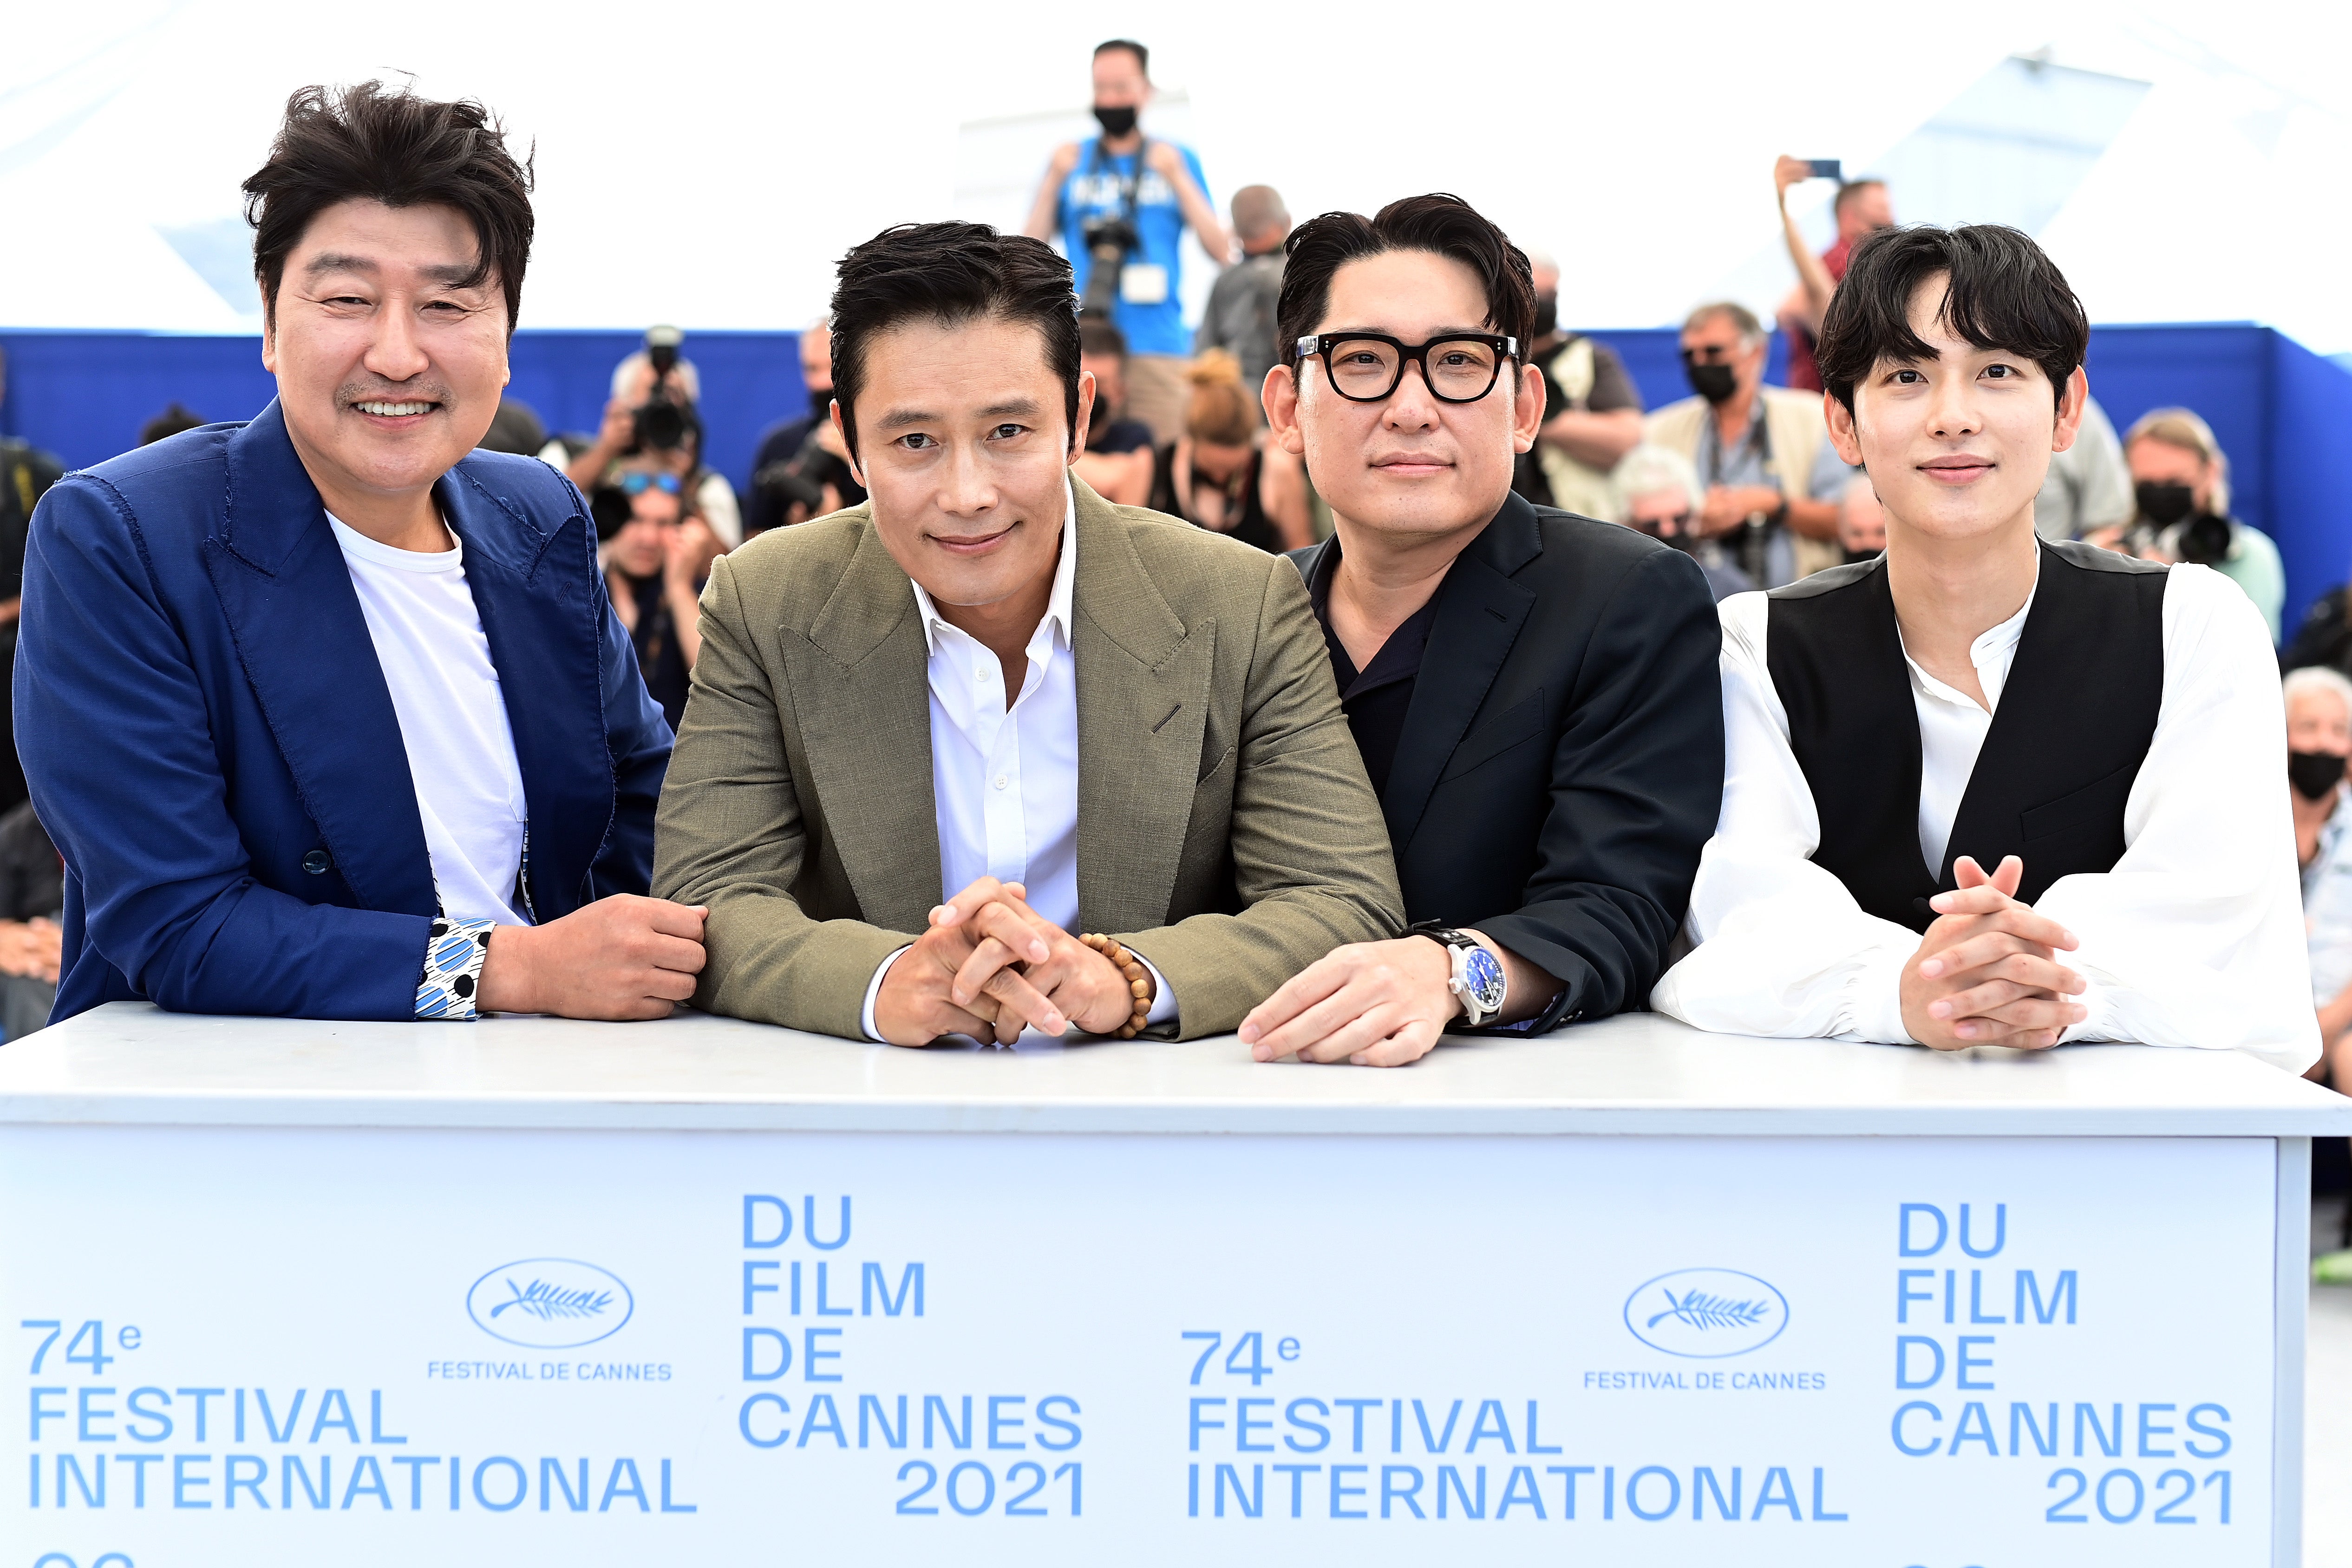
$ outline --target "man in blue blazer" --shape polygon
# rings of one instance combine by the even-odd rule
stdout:
[[[528,176],[479,105],[431,102],[374,86],[296,93],[268,163],[246,185],[277,399],[249,424],[197,429],[65,479],[44,500],[32,523],[16,689],[17,735],[37,806],[66,860],[63,961],[54,1018],[137,997],[179,1011],[356,1019],[463,1018],[498,1010],[610,1018],[659,1016],[690,994],[701,962],[701,911],[647,898],[655,807],[672,742],[596,572],[594,531],[576,489],[539,460],[474,451],[498,407],[531,230]]]

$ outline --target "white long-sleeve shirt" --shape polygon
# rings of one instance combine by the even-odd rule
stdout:
[[[1078,919],[1077,858],[1078,740],[1076,680],[1071,634],[1076,549],[1075,500],[1066,488],[1066,503],[1056,568],[1045,613],[1026,646],[1027,666],[1023,687],[1007,707],[1001,660],[986,646],[946,620],[919,583],[912,585],[927,644],[933,795],[940,855],[943,902],[984,875],[1025,885],[1029,907],[1066,931],[1076,932]],[[879,1040],[874,1008],[881,983],[903,948],[887,957],[869,982],[862,1014],[864,1033]],[[1154,979],[1150,1023],[1176,1016],[1175,996],[1160,973],[1138,953]]]
[[[2262,619],[2234,584],[2204,567],[2172,567],[2162,608],[2163,680],[2157,728],[2125,807],[2125,854],[2109,873],[2061,878],[2034,907],[2077,935],[2080,948],[2058,956],[2085,978],[2087,1017],[2061,1038],[2250,1050],[2299,1071],[2317,1058],[2292,825],[2284,779],[2284,719],[2274,658]],[[1865,913],[1838,878],[1811,861],[1822,837],[1814,800],[1789,742],[1789,722],[1766,664],[1769,600],[1752,593],[1724,601],[1722,676],[1727,732],[1724,806],[1695,884],[1686,933],[1697,944],[1653,990],[1652,1007],[1703,1028],[1732,1034],[1913,1043],[1900,1013],[1899,975],[1921,941],[1909,928]],[[1928,865],[1937,865],[1991,715],[1907,659],[1922,742],[1921,845]],[[2025,612],[1970,649],[1990,703],[1998,707]],[[2096,701],[2095,670],[2067,672]]]

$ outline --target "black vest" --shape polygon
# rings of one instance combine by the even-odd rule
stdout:
[[[1766,663],[1789,721],[1791,748],[1813,795],[1822,831],[1814,862],[1839,877],[1866,912],[1923,931],[1935,917],[1926,900],[1954,886],[1953,861],[1967,854],[1990,872],[2010,853],[2023,858],[2021,899],[2031,903],[2063,876],[2109,871],[2124,852],[2123,810],[2157,726],[2163,680],[2162,611],[2167,568],[2078,543],[2042,544],[2038,584],[2000,700],[1958,811],[1942,866],[1930,869],[1921,857],[1917,823],[1922,764],[1917,717],[1883,558],[1824,572],[1769,593]]]

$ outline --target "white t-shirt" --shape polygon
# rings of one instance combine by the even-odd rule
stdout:
[[[498,674],[464,574],[462,543],[445,552],[415,552],[387,546],[359,533],[331,515],[399,721],[442,912],[454,919],[530,924],[516,894],[528,815],[523,785]]]

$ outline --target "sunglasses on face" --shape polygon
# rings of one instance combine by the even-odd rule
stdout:
[[[665,473],[629,472],[620,477],[619,486],[625,493],[634,498],[650,489],[656,489],[669,495],[677,496],[682,493],[681,483],[676,475]]]

